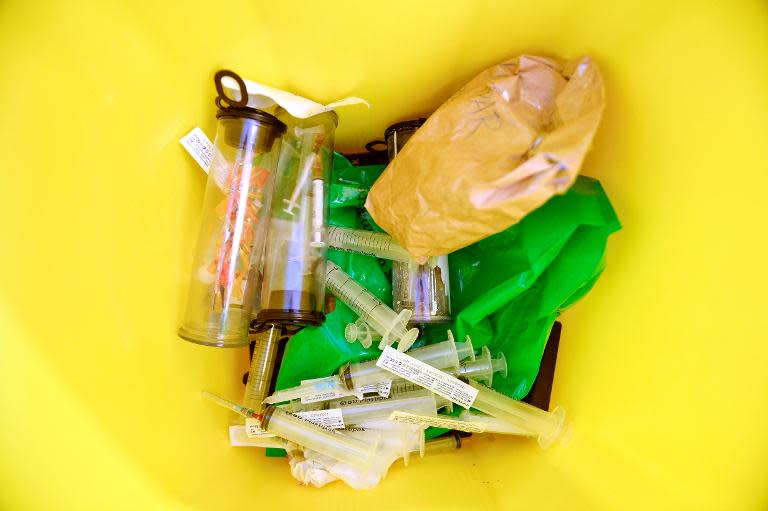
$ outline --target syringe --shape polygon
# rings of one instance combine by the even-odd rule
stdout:
[[[506,422],[512,426],[526,432],[531,436],[537,437],[539,444],[545,448],[550,446],[559,436],[563,430],[565,412],[561,407],[557,407],[551,412],[545,411],[526,403],[515,400],[499,393],[469,378],[466,383],[478,390],[477,396],[471,406],[476,409]]]
[[[265,411],[260,427],[266,432],[277,436],[319,453],[360,468],[365,469],[374,462],[378,443],[376,439],[372,441],[365,441],[337,431],[323,428],[314,424],[306,419],[302,418],[275,406],[269,406]]]
[[[452,404],[449,400],[425,390],[422,391],[395,395],[388,397],[375,396],[359,400],[354,397],[329,401],[324,409],[338,409],[341,413],[345,425],[358,425],[372,420],[387,418],[394,411],[402,411],[416,414],[435,415],[439,409],[447,407],[452,410]],[[294,413],[316,409],[311,405],[304,405],[299,402],[291,402],[283,408]]]
[[[243,398],[243,406],[255,410],[261,410],[263,401],[269,394],[270,386],[276,360],[282,327],[276,324],[268,324],[265,331],[254,333],[252,338],[255,342],[253,355]]]
[[[513,425],[501,419],[488,415],[475,413],[468,410],[464,410],[459,414],[459,419],[463,421],[478,424],[482,424],[485,426],[483,432],[488,433],[495,433],[528,436],[532,436],[529,432]]]
[[[258,411],[242,406],[239,404],[226,399],[207,391],[202,391],[202,396],[225,408],[227,408],[247,418],[254,418],[261,419],[262,415]]]
[[[402,457],[406,466],[410,460],[410,454],[416,452],[423,458],[425,450],[425,441],[424,432],[426,426],[417,425],[391,421],[385,418],[369,419],[350,428],[349,434],[365,439],[372,435],[381,434],[381,442],[379,448],[379,459],[387,457],[387,451],[396,458]]]
[[[387,234],[340,227],[328,227],[328,242],[331,247],[345,251],[363,254],[396,261],[409,262],[411,258],[408,252],[401,246],[394,241],[392,237]]]
[[[293,215],[295,209],[299,207],[299,197],[306,186],[311,176],[315,160],[319,156],[315,150],[315,146],[322,144],[322,139],[318,145],[317,138],[321,135],[323,129],[319,126],[314,128],[304,130],[300,128],[296,128],[296,138],[299,143],[300,150],[299,171],[297,182],[289,199],[283,199],[285,206],[283,210],[287,213]]]
[[[457,450],[461,448],[463,441],[461,436],[457,433],[453,433],[426,441],[423,455],[434,455]],[[471,438],[468,435],[465,439]]]
[[[503,353],[499,352],[499,358],[493,359],[488,348],[484,345],[481,355],[474,360],[465,360],[457,367],[447,367],[442,370],[453,376],[458,377],[471,378],[484,383],[489,386],[492,381],[494,372],[500,372],[504,378],[507,374],[507,366]],[[390,392],[394,394],[407,392],[411,392],[424,388],[407,380],[398,379],[392,381]]]
[[[368,385],[392,380],[392,373],[377,366],[375,360],[365,362],[353,363],[341,367],[336,375],[312,380],[312,382],[288,389],[279,390],[264,400],[264,403],[277,403],[314,395],[320,392],[327,392],[333,390],[343,393],[362,396],[360,388]],[[440,369],[452,368],[457,371],[462,360],[468,358],[475,359],[473,346],[468,335],[465,342],[455,342],[449,330],[449,340],[408,351],[408,355],[434,367]]]
[[[413,312],[405,308],[399,315],[352,278],[331,261],[326,262],[326,286],[333,294],[347,305],[374,329],[382,335],[382,339],[379,345],[380,349],[398,342],[398,351],[403,352],[409,349],[418,336],[419,332],[416,328],[407,329],[406,326]]]

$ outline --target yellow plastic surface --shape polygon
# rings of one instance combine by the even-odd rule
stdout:
[[[768,291],[766,237],[768,178],[768,8],[764,2],[623,1],[577,2],[570,0],[343,2],[44,2],[0,1],[0,345],[0,509],[442,509],[766,509],[768,505]],[[599,61],[607,83],[608,108],[584,172],[601,179],[626,227],[610,241],[608,270],[590,295],[566,314],[552,402],[566,407],[576,429],[569,446],[542,452],[534,441],[476,436],[464,451],[393,468],[384,483],[373,492],[355,492],[338,483],[321,490],[296,486],[283,459],[266,459],[256,450],[227,446],[228,413],[201,398],[201,388],[235,398],[242,396],[241,376],[248,366],[246,351],[209,348],[182,341],[175,334],[182,312],[205,178],[176,140],[197,124],[211,135],[215,126],[212,75],[224,66],[257,80],[328,102],[352,93],[368,99],[373,107],[342,110],[338,136],[340,149],[359,147],[390,123],[430,111],[482,68],[524,51],[570,57],[587,51]]]

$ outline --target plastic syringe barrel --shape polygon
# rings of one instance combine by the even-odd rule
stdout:
[[[247,382],[244,393],[243,406],[256,410],[260,409],[265,398],[269,395],[270,385],[276,360],[281,331],[281,325],[269,324],[266,331],[259,332],[252,335],[255,345]]]
[[[366,469],[374,460],[378,442],[367,442],[336,431],[323,428],[280,408],[271,405],[266,409],[261,426],[265,431],[319,453],[360,468]]]
[[[386,418],[394,411],[403,411],[412,413],[433,415],[437,413],[438,409],[446,405],[447,400],[430,392],[425,391],[404,394],[388,397],[375,396],[359,400],[355,397],[351,397],[334,400],[327,403],[327,409],[337,408],[341,410],[345,425],[358,424],[375,419]],[[296,403],[291,406],[292,411],[302,411],[313,407]]]
[[[352,427],[348,434],[358,437],[369,438],[372,433],[381,433],[381,440],[379,446],[380,455],[389,452],[403,458],[404,464],[408,465],[412,453],[417,453],[423,458],[425,446],[424,426],[402,423],[379,418],[374,418],[358,423],[359,428]]]
[[[391,345],[397,342],[399,351],[405,351],[410,347],[418,336],[418,329],[413,328],[408,330],[406,326],[411,314],[406,310],[399,314],[358,283],[331,261],[326,262],[326,286],[336,297],[340,299],[373,328],[383,336],[379,347]]]
[[[391,236],[383,233],[378,233],[362,230],[339,227],[329,227],[328,232],[328,241],[330,246],[340,250],[368,255],[390,260],[406,262],[411,260],[409,253],[401,246],[395,242]]]
[[[433,455],[457,450],[461,448],[462,444],[462,439],[457,433],[451,434],[426,441],[424,448],[424,455]]]
[[[474,413],[468,410],[464,410],[459,414],[459,419],[466,422],[481,424],[485,426],[484,432],[493,433],[508,434],[526,436],[531,436],[531,433],[525,430],[515,426],[510,423],[498,418],[488,415]]]
[[[497,392],[469,378],[466,383],[479,391],[471,407],[502,420],[517,428],[527,432],[532,436],[536,436],[540,445],[545,448],[551,445],[559,436],[563,430],[565,414],[564,410],[558,406],[553,412],[545,411],[523,402],[518,401]]]
[[[307,382],[295,387],[279,390],[274,393],[265,400],[266,403],[276,403],[298,399],[308,396],[326,392],[337,391],[342,392],[345,388],[340,380],[338,375],[332,375],[327,377],[315,379],[311,382]]]
[[[337,390],[341,392],[345,391],[353,391],[367,385],[392,380],[392,373],[377,366],[375,359],[366,362],[352,363],[341,367],[337,375],[316,379],[310,382],[294,387],[277,391],[266,401],[270,403],[276,403],[296,399],[326,391]],[[466,342],[455,342],[449,332],[449,340],[411,350],[407,354],[438,369],[453,369],[456,373],[459,369],[461,361],[467,358],[474,360],[474,349],[468,336]]]
[[[451,368],[458,370],[461,361],[465,358],[474,358],[474,351],[469,337],[465,343],[456,343],[451,336],[448,340],[408,351],[408,355],[441,370]],[[376,365],[376,360],[350,364],[342,369],[339,374],[343,383],[351,390],[355,388],[392,379],[392,373]]]

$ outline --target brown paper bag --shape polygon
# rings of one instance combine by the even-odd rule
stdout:
[[[552,59],[523,55],[485,70],[446,101],[410,139],[372,187],[365,206],[374,220],[421,262],[429,256],[447,254],[510,227],[557,193],[564,193],[574,181],[600,121],[604,107],[604,88],[599,69],[589,57],[583,57],[563,66]]]

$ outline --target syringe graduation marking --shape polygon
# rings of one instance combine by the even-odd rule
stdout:
[[[365,290],[361,290],[355,294],[355,288],[360,285],[355,283],[351,277],[346,276],[341,284],[337,285],[333,282],[333,276],[329,280],[330,286],[335,289],[340,297],[352,307],[360,311],[362,318],[367,321],[371,316],[370,313],[378,307],[385,304],[375,296],[371,294],[369,298],[374,302],[373,306],[366,310],[364,300]],[[338,272],[334,269],[330,275]]]

